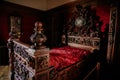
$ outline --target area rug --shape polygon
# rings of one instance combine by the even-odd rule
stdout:
[[[9,77],[9,66],[0,66],[0,80],[10,80]]]

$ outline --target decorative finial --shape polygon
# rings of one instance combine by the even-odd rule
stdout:
[[[30,47],[37,49],[39,48],[43,48],[46,47],[42,44],[46,42],[47,38],[43,33],[43,29],[42,26],[43,26],[42,22],[37,21],[36,23],[35,21],[35,26],[34,31],[35,31],[30,37],[30,41],[34,44]]]

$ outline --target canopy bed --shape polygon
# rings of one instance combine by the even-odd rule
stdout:
[[[30,38],[33,43],[33,45],[26,44],[17,39],[16,38],[15,40],[13,35],[11,40],[10,38],[8,41],[9,54],[10,62],[10,67],[11,79],[14,80],[73,80],[77,79],[82,80],[86,80],[91,73],[96,70],[99,71],[100,65],[100,64],[97,60],[99,52],[100,40],[99,34],[99,30],[97,29],[92,30],[92,26],[88,29],[87,27],[87,32],[83,32],[83,26],[85,27],[87,22],[83,22],[87,20],[82,20],[84,19],[83,16],[79,15],[75,20],[75,25],[77,26],[72,26],[72,28],[68,29],[66,35],[67,33],[67,36],[65,35],[62,36],[62,42],[66,44],[67,41],[67,45],[62,46],[62,47],[50,49],[44,46],[43,44],[46,40],[47,38],[43,35],[41,40],[41,38],[38,33],[39,33],[41,34],[43,29],[40,28],[42,27],[38,27],[39,25],[34,29],[37,33],[33,34]],[[76,32],[76,28],[78,28],[78,32]],[[79,9],[80,11],[80,7],[79,5]],[[36,23],[35,26],[37,25]],[[40,42],[39,40],[40,38]]]

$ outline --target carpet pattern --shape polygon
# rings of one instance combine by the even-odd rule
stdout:
[[[9,66],[0,66],[0,80],[10,80],[9,77]]]

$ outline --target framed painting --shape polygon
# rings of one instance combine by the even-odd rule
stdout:
[[[10,36],[12,36],[14,38],[20,38],[21,32],[21,17],[20,16],[16,16],[12,15],[11,17],[10,15]]]

